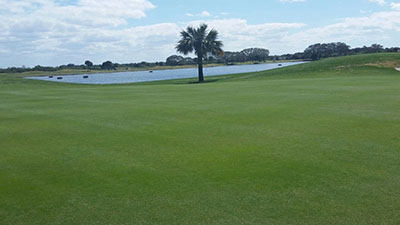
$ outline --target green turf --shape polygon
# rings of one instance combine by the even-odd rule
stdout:
[[[27,224],[227,224],[319,224],[372,224],[400,224],[400,73],[391,68],[371,66],[365,64],[380,62],[400,63],[400,54],[377,54],[330,59],[266,72],[206,78],[210,83],[190,84],[189,79],[140,84],[98,86],[56,83],[28,80],[9,75],[0,75],[0,224],[10,225]]]

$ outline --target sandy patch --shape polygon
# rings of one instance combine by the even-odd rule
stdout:
[[[394,68],[399,67],[399,62],[397,61],[384,61],[386,62],[373,63],[369,63],[364,65],[371,66],[383,67],[390,68]]]

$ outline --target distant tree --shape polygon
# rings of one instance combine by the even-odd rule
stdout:
[[[209,55],[223,55],[223,49],[222,51],[223,43],[218,40],[218,33],[215,29],[208,30],[208,26],[206,24],[202,24],[199,28],[188,27],[180,33],[181,39],[178,43],[176,47],[177,51],[186,55],[193,52],[197,55],[198,72],[198,76],[199,82],[204,82],[203,67],[203,60],[206,60]]]
[[[158,66],[163,66],[167,63],[161,62],[156,62],[155,65]]]
[[[110,61],[105,61],[107,62],[103,62],[101,66],[101,69],[111,70],[116,68],[115,67],[114,64]]]
[[[269,55],[269,50],[261,48],[249,48],[241,51],[241,53],[243,53],[246,57],[248,62],[249,61],[266,61]]]
[[[338,42],[336,43],[328,43],[322,44],[318,43],[310,46],[304,51],[304,58],[314,60],[318,60],[324,58],[332,57],[343,56],[351,54],[350,47],[344,43]]]
[[[303,57],[304,53],[302,52],[296,52],[298,53],[290,54],[286,54],[279,56],[274,56],[268,57],[272,60],[275,60],[273,59],[278,58],[282,60],[296,60],[303,59],[304,55]]]
[[[190,57],[185,57],[183,61],[184,65],[195,65],[196,63],[195,59],[194,59]]]
[[[33,67],[32,70],[35,71],[56,71],[57,69],[53,67],[49,67],[37,65],[38,66]]]
[[[269,51],[268,49],[258,48],[248,48],[238,52],[224,52],[223,60],[225,63],[234,62],[239,62],[258,61],[266,61],[269,57]],[[217,57],[216,61],[221,61]]]
[[[84,64],[85,64],[87,69],[89,70],[93,65],[93,63],[91,61],[87,60],[86,60]]]
[[[304,53],[302,52],[298,52],[293,54],[291,59],[295,59],[296,60],[305,58],[304,57]]]
[[[176,55],[171,55],[173,56],[169,56],[166,60],[166,64],[170,66],[172,66],[183,65],[184,59],[184,57]]]
[[[189,57],[185,57],[185,58],[181,56],[175,55],[170,55],[166,60],[166,64],[170,66],[185,65],[192,65],[196,64],[195,60],[193,58]]]
[[[388,51],[388,49],[384,49],[384,47],[382,45],[378,44],[372,44],[372,45],[368,47],[366,46],[361,47],[352,49],[352,52],[355,54],[364,54],[375,53]]]
[[[224,52],[224,57],[223,55],[224,60],[226,63],[233,62],[246,62],[247,60],[247,59],[246,55],[242,52]]]
[[[385,52],[400,52],[400,48],[398,47],[392,47],[391,48],[387,48],[386,47]]]
[[[384,51],[384,47],[382,45],[378,44],[372,44],[370,48],[371,49],[371,53],[383,52]]]

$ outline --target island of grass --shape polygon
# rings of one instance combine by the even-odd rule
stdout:
[[[99,86],[45,82],[23,79],[12,74],[0,74],[0,224],[254,224],[363,224],[400,224],[400,73],[394,69],[400,65],[400,53],[351,56],[330,59],[264,72],[206,78],[206,84],[192,84],[193,79],[162,81],[149,83]]]

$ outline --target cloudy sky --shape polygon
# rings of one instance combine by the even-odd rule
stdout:
[[[0,67],[19,66],[51,65],[52,66],[71,63],[81,64],[88,59],[97,64],[108,60],[121,63],[147,61],[164,61],[167,56],[175,53],[174,46],[179,38],[179,31],[190,25],[196,25],[205,22],[220,32],[220,37],[225,45],[225,50],[235,51],[250,47],[260,47],[269,49],[272,54],[292,53],[304,50],[307,46],[319,42],[345,42],[354,47],[379,43],[387,47],[400,46],[400,0],[253,0],[243,1],[221,0],[204,0],[200,1],[190,0],[0,0]]]

